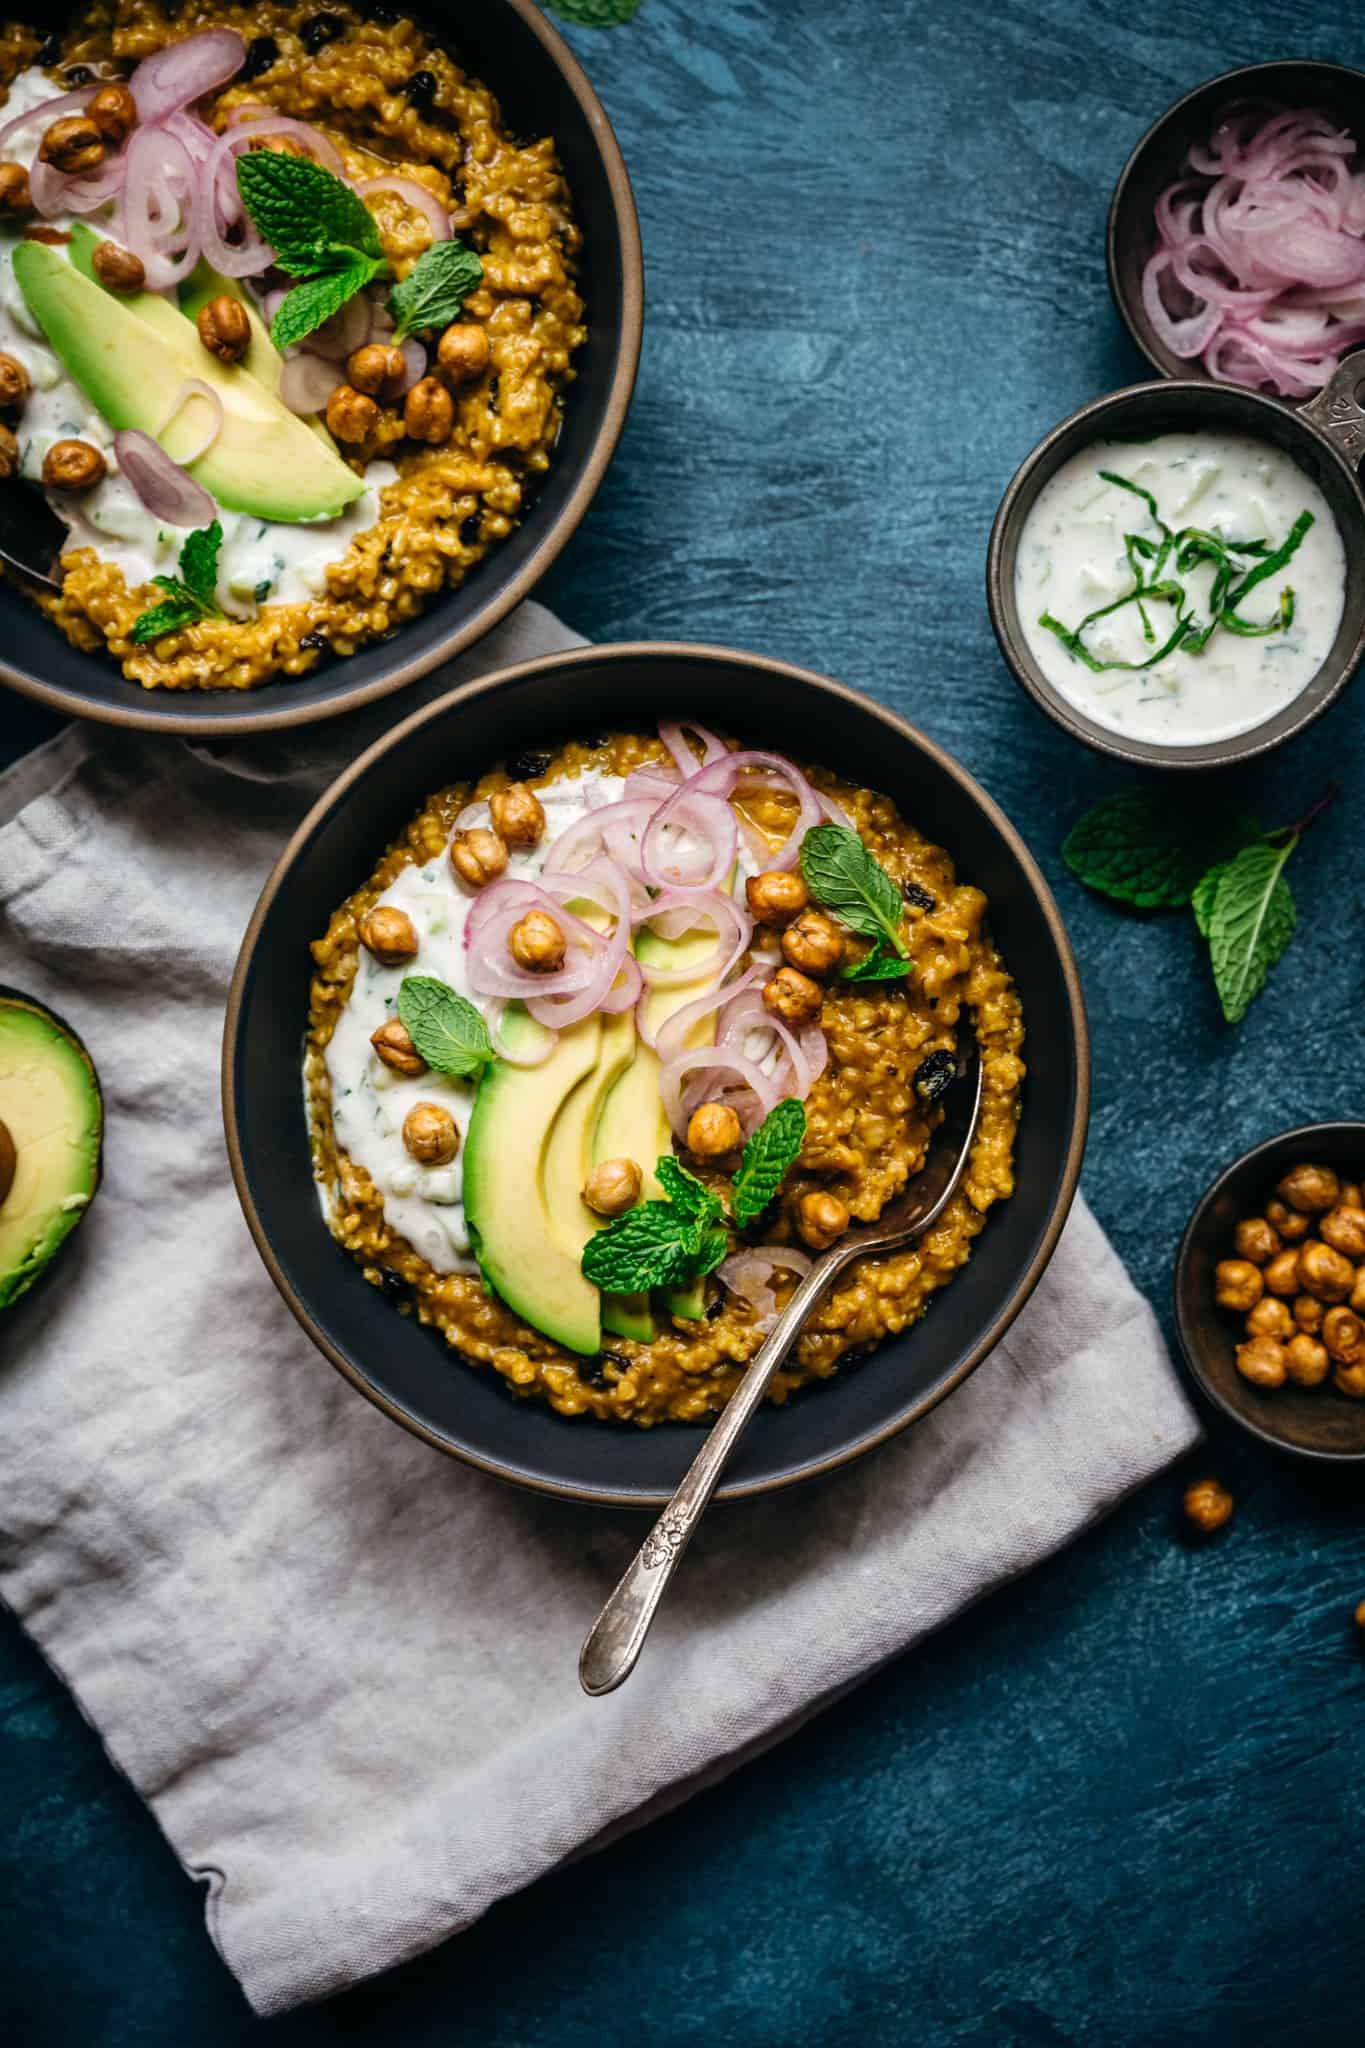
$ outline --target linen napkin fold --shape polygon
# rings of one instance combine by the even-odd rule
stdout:
[[[87,1038],[103,1078],[108,1118],[106,1184],[59,1277],[0,1319],[0,1588],[155,1815],[186,1871],[207,1881],[210,1934],[258,2013],[286,2010],[430,1948],[563,1859],[641,1822],[757,1752],[968,1604],[1055,1550],[1193,1443],[1199,1427],[1174,1378],[1155,1320],[1081,1201],[1047,1274],[1008,1337],[951,1400],[872,1457],[798,1491],[721,1508],[706,1519],[628,1688],[591,1702],[575,1683],[580,1638],[642,1535],[642,1522],[516,1492],[429,1450],[366,1404],[313,1350],[277,1297],[246,1232],[228,1175],[217,1076],[223,1002],[241,934],[271,861],[316,788],[373,733],[460,675],[578,642],[545,611],[528,605],[453,671],[343,727],[216,749],[74,727],[0,781],[0,978],[52,1002]]]

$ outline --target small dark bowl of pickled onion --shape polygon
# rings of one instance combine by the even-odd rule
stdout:
[[[1354,197],[1346,191],[1345,174],[1365,173],[1365,73],[1335,63],[1295,59],[1240,67],[1200,85],[1162,114],[1136,146],[1118,178],[1110,208],[1107,233],[1108,276],[1116,308],[1139,350],[1162,376],[1232,383],[1295,404],[1325,386],[1337,358],[1365,344],[1365,178]],[[1224,122],[1245,119],[1244,137],[1255,138],[1258,116],[1268,119],[1279,112],[1317,113],[1358,142],[1356,155],[1343,158],[1340,174],[1330,167],[1340,149],[1319,137],[1298,137],[1290,158],[1277,157],[1273,144],[1250,153],[1252,195],[1261,206],[1259,230],[1249,236],[1236,227],[1231,244],[1215,223],[1214,241],[1226,251],[1235,244],[1242,270],[1234,276],[1201,234],[1188,239],[1189,202],[1248,159],[1235,148],[1208,153]],[[1162,201],[1186,261],[1213,281],[1214,291],[1201,302],[1172,273],[1149,279],[1148,269],[1164,242],[1157,211]],[[1284,174],[1308,180],[1323,204],[1303,220],[1290,221],[1296,243],[1277,230],[1274,208],[1282,204],[1284,190],[1262,180]],[[1360,237],[1359,277],[1345,278],[1346,265],[1332,263],[1332,235]],[[1326,293],[1339,290],[1343,301],[1359,300],[1359,316],[1325,318]],[[1197,319],[1200,305],[1224,304],[1226,316],[1204,332]],[[1182,201],[1172,191],[1188,178],[1192,148],[1209,170],[1195,173]],[[1235,202],[1247,189],[1235,177],[1226,195]],[[1287,272],[1280,290],[1271,289],[1280,264]],[[1296,259],[1297,238],[1306,228],[1301,262]],[[1155,318],[1149,300],[1157,290],[1161,308]]]

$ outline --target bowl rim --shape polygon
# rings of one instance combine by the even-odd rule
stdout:
[[[778,680],[850,703],[885,726],[894,738],[929,756],[986,815],[1017,863],[1048,928],[1063,979],[1075,1050],[1076,1086],[1059,1181],[1033,1254],[1001,1306],[948,1378],[929,1392],[909,1401],[886,1422],[821,1457],[774,1477],[721,1484],[717,1499],[741,1499],[785,1488],[850,1464],[919,1420],[963,1382],[998,1344],[1033,1292],[1056,1248],[1076,1195],[1088,1130],[1091,1088],[1090,1038],[1079,971],[1053,893],[1023,838],[993,798],[946,750],[898,714],[845,683],[777,658],[715,644],[655,641],[597,643],[515,664],[464,684],[415,711],[372,743],[316,800],[275,862],[244,934],[227,999],[221,1057],[222,1114],[233,1181],[252,1239],[281,1297],[318,1350],[372,1404],[424,1442],[488,1474],[545,1495],[595,1505],[647,1509],[666,1506],[671,1494],[642,1487],[628,1497],[517,1470],[450,1440],[387,1397],[332,1345],[290,1283],[274,1251],[256,1206],[244,1161],[234,1068],[243,1008],[262,928],[297,859],[324,821],[378,759],[451,710],[551,669],[570,683],[575,669],[605,662],[624,665],[659,658],[726,667],[736,662],[762,669]]]
[[[1338,1451],[1292,1442],[1233,1405],[1207,1374],[1183,1305],[1183,1285],[1197,1230],[1209,1209],[1232,1180],[1274,1149],[1288,1142],[1310,1145],[1326,1131],[1358,1134],[1365,1154],[1365,1119],[1340,1118],[1320,1120],[1274,1133],[1250,1146],[1223,1169],[1195,1204],[1180,1239],[1172,1276],[1172,1303],[1178,1337],[1188,1371],[1204,1397],[1228,1419],[1275,1450],[1299,1458],[1329,1465],[1350,1465],[1365,1462],[1365,1446],[1356,1451]]]
[[[1026,659],[1027,650],[1010,622],[1019,611],[1005,585],[1005,531],[1016,506],[1055,447],[1078,427],[1114,408],[1158,402],[1174,393],[1187,393],[1207,404],[1211,394],[1227,393],[1238,404],[1248,400],[1282,422],[1288,412],[1321,453],[1329,454],[1353,492],[1365,527],[1365,487],[1334,441],[1294,410],[1268,395],[1210,379],[1163,377],[1120,387],[1083,402],[1057,422],[1025,455],[1005,488],[992,523],[986,558],[986,602],[998,648],[1016,682],[1058,727],[1094,750],[1136,768],[1206,774],[1270,754],[1298,737],[1338,701],[1365,656],[1365,622],[1332,687],[1310,703],[1307,688],[1273,717],[1282,718],[1298,704],[1298,715],[1271,736],[1257,738],[1274,719],[1222,739],[1182,748],[1126,738],[1089,718],[1051,686],[1041,688]]]
[[[500,0],[543,46],[571,92],[590,132],[604,168],[621,252],[622,301],[615,359],[600,426],[582,470],[570,494],[518,571],[450,634],[417,656],[397,660],[377,679],[314,704],[251,712],[251,692],[147,690],[148,704],[106,706],[77,690],[18,672],[0,655],[0,683],[58,713],[121,729],[227,739],[314,724],[358,710],[405,687],[463,653],[493,630],[543,579],[581,524],[603,479],[623,432],[637,375],[643,337],[645,285],[643,251],[638,215],[624,156],[602,104],[570,46],[532,0]],[[216,715],[218,702],[227,694],[247,699],[241,714],[226,720]],[[182,708],[168,701],[184,696],[192,700]],[[391,644],[401,652],[402,627]]]
[[[1162,132],[1198,98],[1215,90],[1232,95],[1234,87],[1253,83],[1288,67],[1316,72],[1348,82],[1365,96],[1365,71],[1329,59],[1283,57],[1230,68],[1186,90],[1150,123],[1130,152],[1117,177],[1107,214],[1105,239],[1107,276],[1111,298],[1124,328],[1136,348],[1163,379],[1222,385],[1224,381],[1206,374],[1187,376],[1181,369],[1173,370],[1151,343],[1131,312],[1120,278],[1119,224],[1129,187],[1146,152]],[[1262,393],[1272,404],[1293,411],[1305,402]]]

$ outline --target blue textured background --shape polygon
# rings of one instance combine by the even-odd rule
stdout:
[[[1063,871],[1056,848],[1069,818],[1124,777],[1060,736],[1015,690],[996,654],[981,595],[984,546],[998,494],[1033,441],[1076,403],[1142,374],[1112,315],[1102,271],[1104,212],[1115,173],[1146,123],[1186,87],[1240,61],[1304,54],[1365,64],[1365,30],[1340,7],[1191,0],[1156,10],[1064,0],[936,9],[890,0],[647,0],[634,26],[572,35],[619,131],[637,186],[649,265],[648,329],[638,399],[610,480],[544,596],[591,637],[711,637],[823,668],[891,702],[956,751],[1021,825],[1058,891],[1086,976],[1098,1060],[1087,1190],[1137,1278],[1165,1312],[1172,1252],[1187,1210],[1217,1165],[1249,1141],[1299,1120],[1363,1110],[1361,689],[1292,748],[1236,785],[1270,823],[1293,816],[1334,772],[1349,796],[1295,859],[1302,934],[1239,1033],[1221,1027],[1186,920],[1129,919],[1086,897]],[[1362,1486],[1307,1474],[1217,1430],[1200,1459],[1232,1484],[1239,1512],[1224,1541],[1195,1553],[1174,1538],[1175,1475],[726,1785],[607,1853],[540,1884],[431,1957],[320,2009],[261,2027],[250,2018],[203,1932],[200,1898],[64,1693],[11,1623],[0,1631],[0,2037],[27,2044],[384,2043],[626,2048],[626,2044],[1153,2048],[1358,2044],[1364,1663],[1351,1642],[1350,1609],[1365,1592]],[[19,753],[52,728],[26,706],[3,702],[0,753]]]

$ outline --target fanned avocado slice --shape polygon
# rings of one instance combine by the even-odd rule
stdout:
[[[334,518],[364,492],[364,482],[265,386],[239,366],[222,364],[200,345],[192,323],[156,293],[135,294],[127,301],[107,292],[55,247],[26,240],[13,251],[13,272],[29,308],[48,341],[87,398],[116,430],[137,429],[156,436],[173,460],[199,428],[193,420],[179,419],[163,429],[166,411],[180,386],[192,377],[212,386],[223,403],[223,425],[211,448],[185,467],[223,507],[284,523]]]
[[[0,1310],[13,1304],[36,1282],[80,1223],[99,1185],[102,1153],[103,1113],[101,1090],[93,1065],[78,1036],[53,1011],[14,990],[0,988]]]

